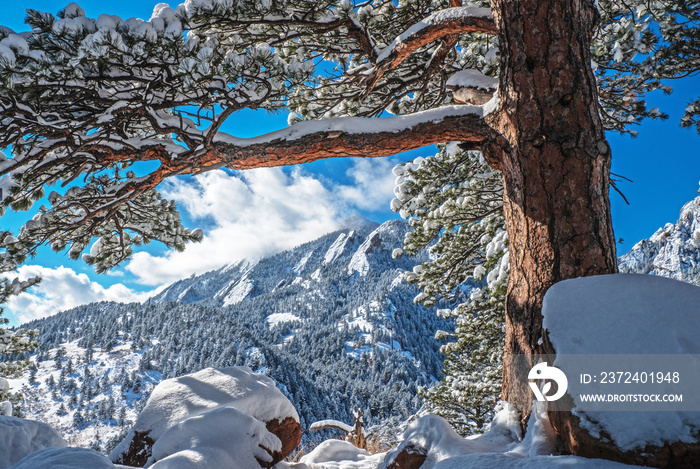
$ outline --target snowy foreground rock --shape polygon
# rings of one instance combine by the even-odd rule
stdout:
[[[543,307],[544,325],[557,356],[554,364],[569,376],[577,376],[577,369],[567,370],[579,354],[627,354],[631,355],[688,354],[677,360],[690,360],[689,355],[700,355],[700,287],[666,278],[649,275],[615,274],[563,281],[553,286],[546,294]],[[584,411],[575,407],[573,422],[569,413],[552,411],[550,406],[549,419],[562,437],[567,451],[584,456],[599,457],[654,467],[683,468],[700,468],[700,412],[662,411]],[[578,383],[569,379],[569,396],[565,396],[563,405],[573,405]]]
[[[244,367],[208,368],[195,373],[163,381],[153,391],[145,407],[127,436],[110,454],[110,459],[116,463],[137,467],[172,468],[189,468],[238,467],[243,468],[270,467],[291,453],[300,444],[301,432],[298,414],[291,403],[276,387],[272,379],[255,373],[245,366]]]
[[[284,469],[510,469],[562,469],[566,468],[587,469],[623,469],[633,467],[618,463],[599,459],[588,459],[572,456],[555,456],[556,437],[548,422],[546,412],[533,412],[527,435],[520,441],[519,415],[506,403],[497,414],[487,433],[465,439],[456,433],[443,418],[431,415],[417,419],[409,425],[398,447],[393,451],[372,455],[343,441],[329,440],[323,443],[297,463],[279,463],[275,468]]]
[[[116,466],[105,456],[93,450],[82,448],[48,448],[32,453],[10,469],[113,469],[124,466]]]
[[[370,454],[344,441],[329,440],[322,443],[297,463],[278,462],[276,469],[507,469],[623,469],[633,467],[610,461],[569,456],[552,456],[556,442],[545,411],[534,410],[527,435],[520,441],[518,415],[506,404],[497,414],[488,432],[482,435],[465,439],[455,433],[443,419],[435,416],[425,416],[410,424],[398,449],[387,453]],[[243,434],[226,436],[227,421],[231,419],[231,424],[240,424],[240,413],[229,407],[213,411],[223,420],[201,428],[192,427],[184,430],[189,436],[181,440],[163,435],[159,441],[167,440],[172,444],[205,443],[190,450],[180,450],[154,464],[151,468],[188,469],[204,468],[217,469],[254,469],[261,467],[244,452],[250,449],[241,447],[237,438]],[[91,450],[80,448],[51,448],[35,452],[10,469],[50,468],[55,469],[99,469],[128,468],[121,465],[114,465],[105,457]],[[253,427],[245,424],[239,428],[244,431]]]
[[[41,449],[53,447],[63,447],[67,446],[66,441],[53,429],[44,423],[16,418],[8,416],[0,416],[0,469],[9,467],[21,460],[26,456]]]
[[[110,455],[111,460],[92,450],[81,448],[45,448],[52,445],[61,446],[66,443],[47,426],[19,419],[6,418],[0,422],[13,431],[1,431],[0,467],[14,469],[103,469],[145,467],[156,469],[255,469],[273,466],[277,469],[477,469],[492,468],[550,469],[561,468],[620,469],[632,467],[609,461],[557,455],[557,440],[544,409],[534,409],[527,434],[521,439],[518,415],[508,403],[501,404],[487,434],[465,439],[456,434],[446,421],[436,416],[424,416],[410,423],[399,445],[392,452],[371,454],[344,441],[326,440],[295,464],[280,460],[298,444],[301,431],[295,410],[270,379],[242,366],[218,369],[209,368],[196,373],[165,381],[158,385],[128,436]],[[17,464],[10,465],[25,455]]]
[[[84,469],[149,467],[155,469],[257,469],[261,467],[284,469],[460,469],[508,468],[533,469],[575,468],[620,469],[631,467],[609,459],[667,468],[700,467],[697,436],[700,431],[700,412],[597,412],[574,410],[575,426],[562,430],[562,416],[572,416],[567,412],[554,412],[538,402],[534,407],[524,438],[520,435],[519,416],[509,404],[503,402],[486,434],[462,439],[443,419],[428,414],[411,422],[395,450],[373,455],[342,441],[328,440],[294,463],[281,461],[299,444],[301,433],[297,411],[269,378],[242,367],[204,370],[163,382],[156,387],[126,439],[116,447],[108,459],[92,450],[60,447],[66,443],[48,426],[10,417],[0,417],[0,468],[21,469],[37,468]],[[652,276],[623,274],[570,280],[553,286],[544,301],[545,326],[557,355],[555,365],[566,371],[567,357],[579,354],[700,354],[700,288],[673,280]],[[562,442],[566,450],[589,457],[560,455]]]

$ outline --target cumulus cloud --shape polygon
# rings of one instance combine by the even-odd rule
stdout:
[[[37,265],[25,265],[18,268],[17,275],[22,280],[37,276],[43,277],[41,283],[27,291],[15,296],[10,297],[7,305],[18,322],[23,323],[31,320],[49,316],[62,311],[84,304],[101,301],[132,302],[142,302],[155,292],[136,293],[122,284],[116,284],[106,288],[99,284],[90,280],[86,274],[76,273],[73,269],[62,266],[55,268],[50,268]]]
[[[256,259],[287,249],[317,238],[340,227],[343,220],[360,210],[374,211],[379,207],[387,207],[393,196],[393,176],[390,170],[396,162],[383,159],[359,159],[354,161],[347,173],[347,184],[340,185],[332,181],[324,181],[297,168],[287,171],[277,168],[265,168],[246,171],[233,176],[222,170],[205,173],[188,180],[176,180],[166,183],[162,190],[166,196],[176,201],[196,224],[205,224],[205,236],[201,243],[188,245],[183,252],[170,251],[161,256],[139,251],[125,269],[137,277],[137,281],[146,285],[160,285],[205,272],[242,259]]]
[[[374,211],[380,208],[386,208],[394,196],[393,192],[395,177],[392,172],[393,167],[397,164],[397,160],[382,158],[368,158],[366,159],[357,159],[347,173],[353,184],[339,186],[337,191],[343,205],[362,210]]]
[[[22,279],[37,276],[42,277],[42,282],[28,291],[10,298],[7,306],[15,320],[22,323],[96,301],[141,302],[154,294],[167,284],[194,274],[202,273],[242,259],[257,259],[302,244],[339,228],[345,219],[361,210],[370,212],[387,207],[393,196],[393,177],[391,170],[396,161],[384,159],[357,159],[349,167],[344,184],[305,172],[297,167],[289,172],[278,168],[249,170],[233,176],[224,171],[212,171],[192,178],[169,181],[161,188],[166,197],[174,199],[193,222],[205,228],[205,236],[202,242],[188,245],[183,252],[168,251],[161,255],[137,252],[125,268],[140,284],[160,287],[146,293],[137,293],[122,283],[105,287],[68,267],[53,268],[36,265],[26,265],[19,268],[17,274]],[[112,271],[108,275],[123,277],[124,271]]]
[[[139,282],[149,285],[158,285],[217,268],[237,260],[258,258],[290,248],[334,230],[343,217],[342,208],[335,204],[331,192],[317,179],[298,170],[287,173],[279,169],[255,169],[234,177],[223,171],[214,171],[197,176],[189,181],[177,180],[168,184],[163,191],[167,197],[174,199],[194,221],[208,224],[202,243],[191,244],[182,252],[170,251],[161,256],[143,252],[136,253],[126,269],[138,278]]]

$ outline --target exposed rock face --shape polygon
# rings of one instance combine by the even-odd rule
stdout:
[[[272,453],[273,461],[268,465],[263,465],[263,467],[271,467],[283,459],[294,451],[300,443],[302,434],[302,429],[300,423],[291,417],[288,417],[280,421],[278,420],[272,420],[266,423],[266,428],[272,433],[279,438],[282,443],[282,451]]]
[[[672,278],[694,284],[700,285],[700,196],[684,205],[680,213],[679,218],[676,224],[669,223],[655,233],[648,239],[640,241],[626,254],[619,258],[619,271],[623,273],[637,273],[650,274]]]
[[[118,464],[137,467],[144,467],[146,463],[152,454],[152,448],[154,443],[153,439],[149,437],[149,431],[143,432],[136,431],[133,436],[126,451],[116,457],[113,461]]]
[[[596,459],[605,459],[622,462],[626,464],[668,469],[696,469],[700,467],[700,444],[696,443],[692,444],[680,442],[669,443],[663,446],[656,446],[648,445],[641,449],[633,451],[622,451],[610,441],[609,435],[602,433],[601,439],[595,438],[582,428],[578,417],[564,412],[549,412],[549,417],[554,427],[560,431],[564,429],[562,433],[566,437],[563,442],[567,451],[582,457]]]
[[[387,465],[387,469],[419,469],[425,461],[427,457],[427,450],[417,446],[407,446],[390,462]]]

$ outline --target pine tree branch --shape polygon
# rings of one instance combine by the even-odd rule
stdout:
[[[388,156],[437,143],[456,140],[473,142],[477,145],[493,137],[493,131],[482,119],[482,108],[478,106],[449,106],[428,111],[397,117],[374,119],[346,117],[299,123],[286,129],[251,139],[240,139],[223,136],[215,137],[213,148],[197,160],[196,166],[201,168],[214,164],[220,164],[232,169],[247,169],[304,163],[332,157],[375,157]]]
[[[5,173],[20,171],[33,175],[32,181],[24,181],[22,190],[25,194],[41,190],[48,179],[68,180],[85,170],[86,165],[92,168],[105,168],[121,163],[132,163],[138,161],[156,161],[160,163],[158,168],[146,176],[138,177],[133,176],[106,188],[99,196],[90,196],[90,207],[80,207],[82,216],[70,218],[68,225],[76,227],[87,226],[96,221],[104,222],[116,218],[119,208],[152,190],[168,177],[187,174],[196,174],[224,167],[238,170],[299,164],[334,157],[377,157],[386,156],[446,141],[468,141],[477,146],[495,138],[493,130],[483,119],[483,107],[461,105],[440,108],[404,116],[371,119],[347,117],[301,122],[285,129],[256,137],[243,139],[220,133],[210,140],[202,140],[202,144],[195,149],[187,149],[169,140],[144,139],[140,142],[133,138],[123,145],[90,143],[80,146],[71,145],[69,152],[58,143],[51,144],[51,151],[23,160],[7,160]],[[60,223],[53,228],[68,229]],[[50,232],[42,241],[52,237]],[[66,201],[66,209],[72,204]]]
[[[497,28],[492,16],[485,8],[467,7],[454,7],[442,10],[426,18],[408,29],[378,54],[376,61],[356,68],[347,73],[354,75],[360,75],[365,77],[370,92],[385,73],[400,64],[413,53],[420,48],[442,38],[467,33],[497,34]]]

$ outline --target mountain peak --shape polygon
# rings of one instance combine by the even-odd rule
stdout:
[[[353,215],[343,220],[340,224],[340,230],[355,230],[357,231],[372,230],[380,226],[378,223],[369,220],[359,215]]]
[[[625,273],[647,273],[672,278],[694,284],[700,284],[700,196],[684,205],[680,212],[679,219],[675,224],[667,223],[664,227],[660,228],[648,239],[640,241],[626,254],[620,257],[618,261],[619,271]]]

